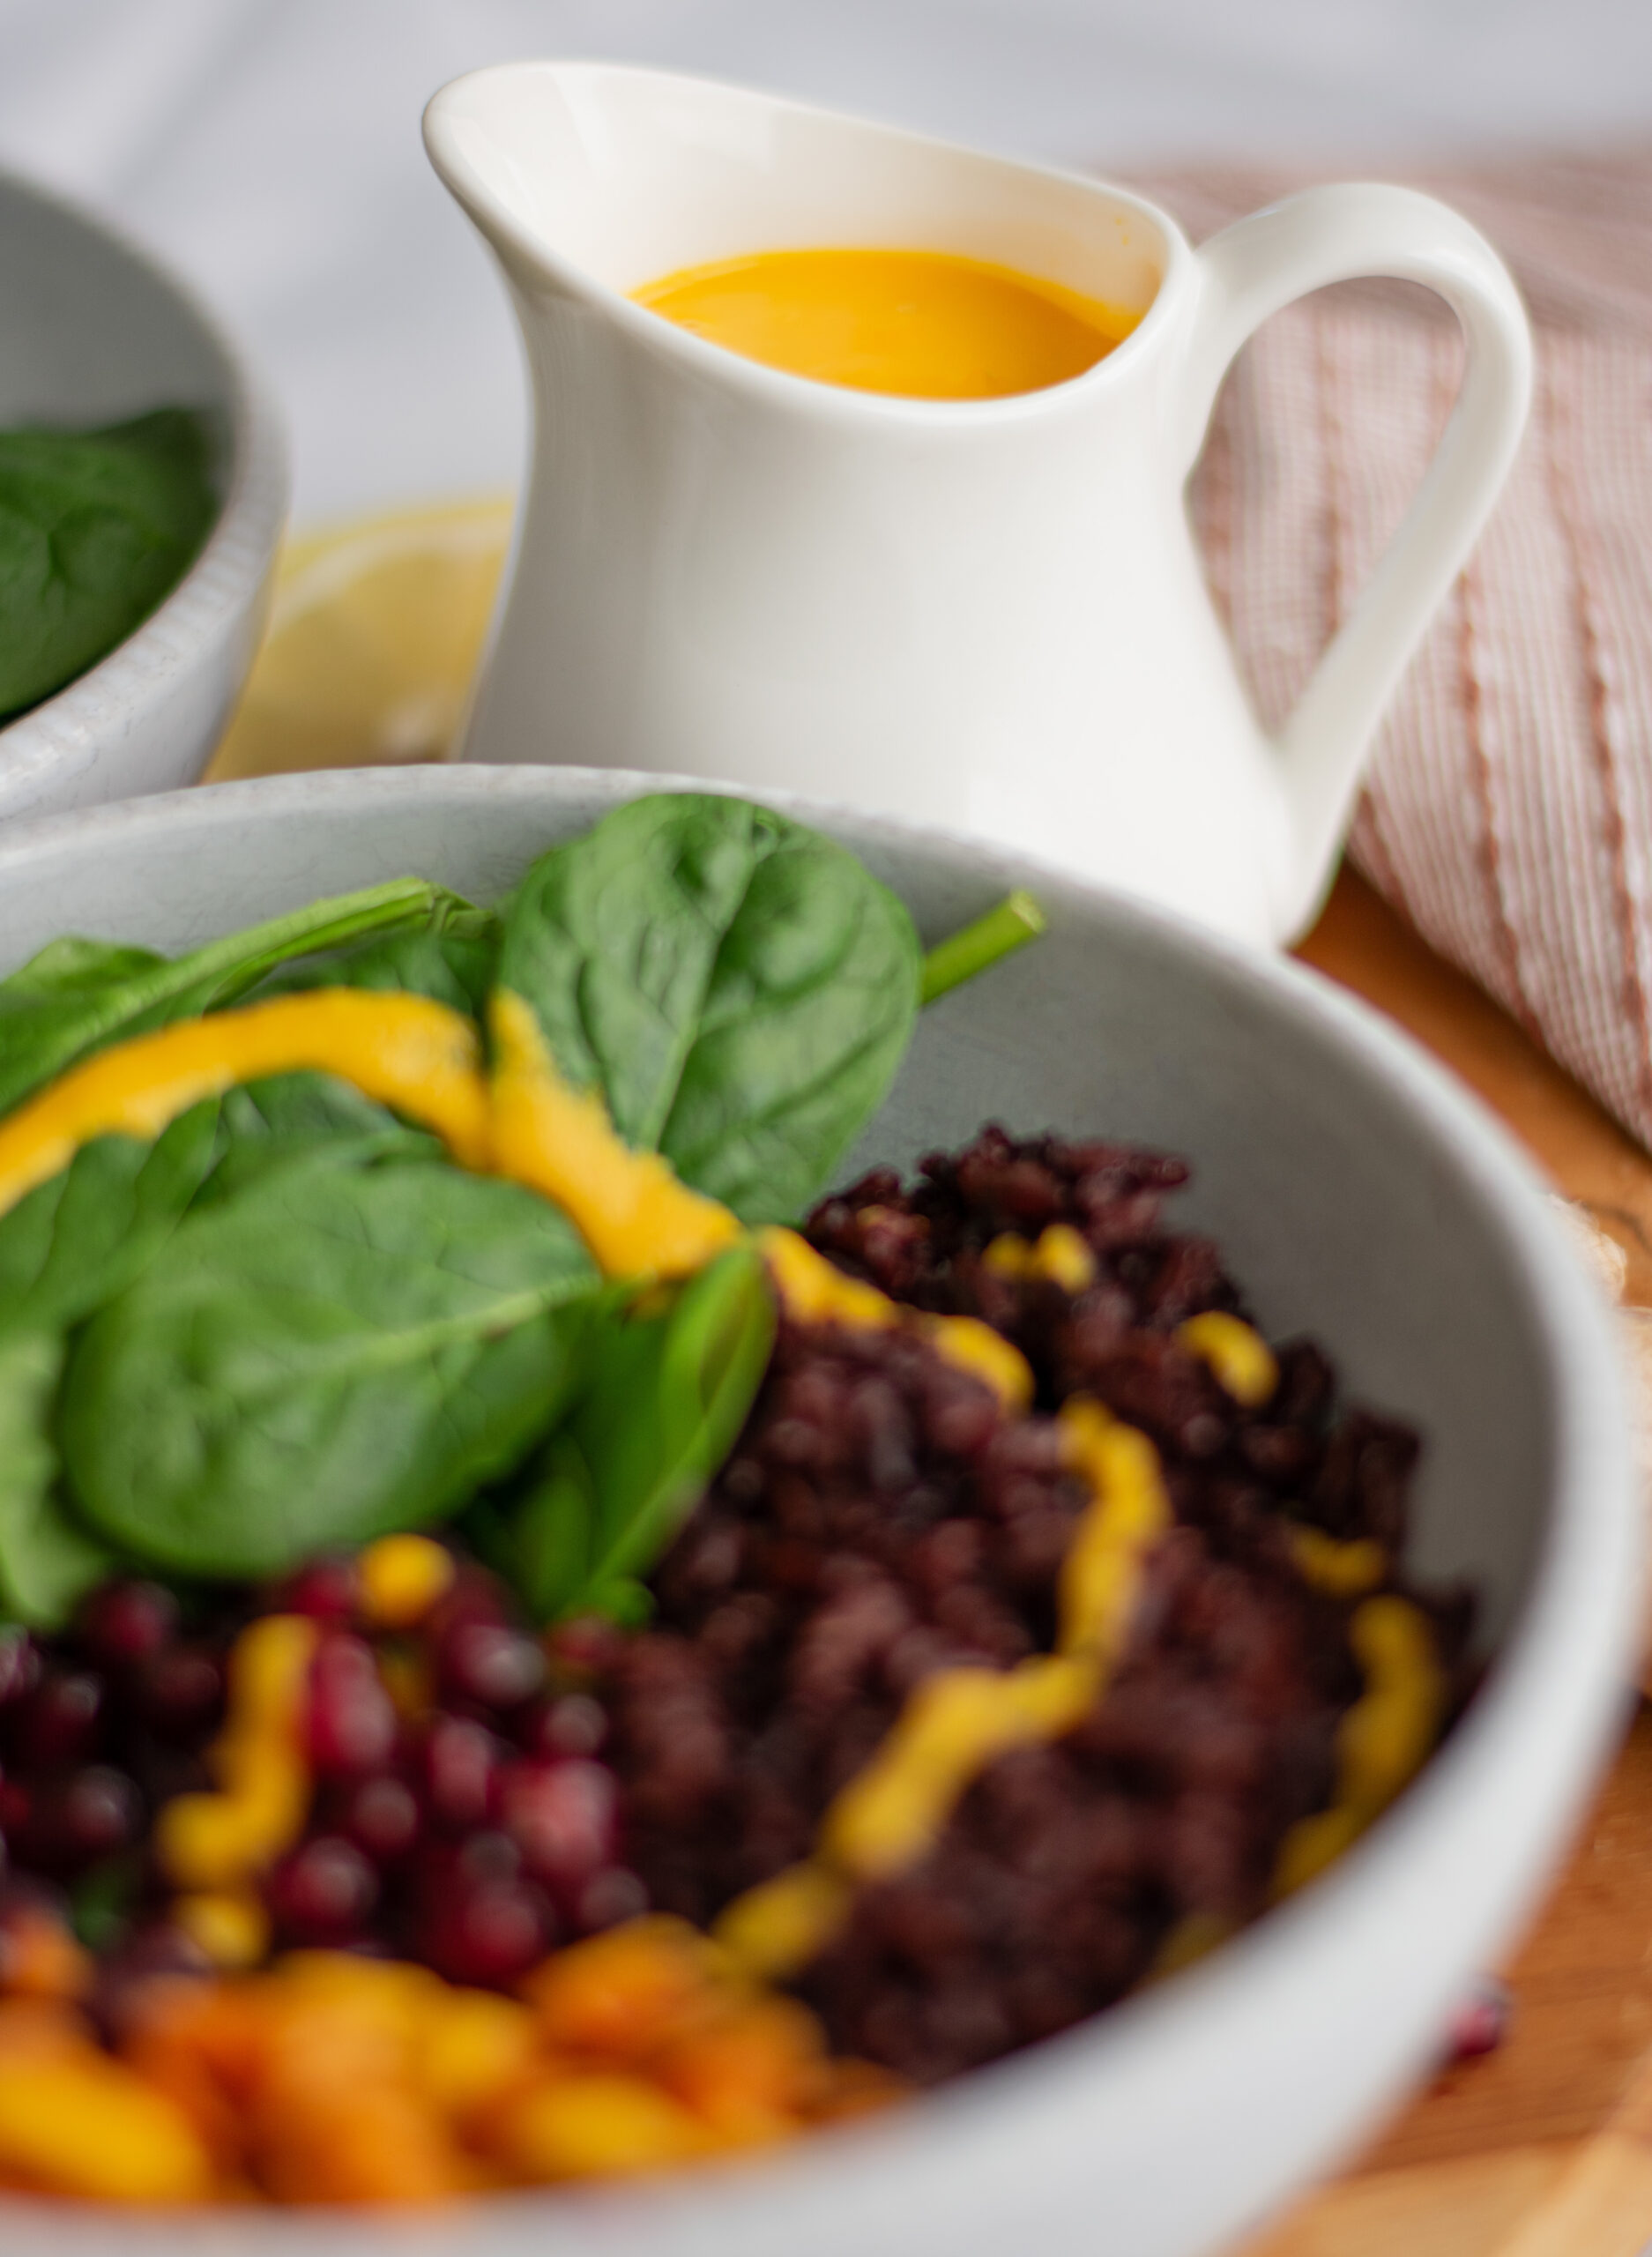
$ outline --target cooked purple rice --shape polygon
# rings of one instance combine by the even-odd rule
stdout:
[[[1446,1666],[1464,1684],[1470,1607],[1460,1594],[1420,1595],[1402,1578],[1407,1490],[1419,1444],[1404,1425],[1338,1402],[1332,1367],[1311,1342],[1286,1344],[1273,1399],[1243,1410],[1172,1334],[1192,1314],[1246,1309],[1211,1241],[1165,1228],[1162,1200],[1188,1178],[1182,1161],[1098,1142],[1015,1140],[990,1127],[960,1154],[926,1158],[914,1188],[881,1169],[815,1210],[807,1233],[837,1264],[917,1308],[984,1317],[1023,1349],[1038,1380],[1033,1413],[1006,1418],[986,1389],[910,1336],[782,1323],[772,1366],[739,1446],[653,1578],[659,1612],[646,1633],[616,1643],[605,1682],[624,1793],[629,1858],[657,1906],[705,1925],[738,1893],[807,1855],[826,1803],[876,1749],[916,1683],[964,1661],[1006,1667],[1052,1642],[1056,1576],[1084,1495],[1062,1466],[1053,1412],[1082,1389],[1154,1438],[1179,1524],[1151,1556],[1123,1665],[1088,1718],[1063,1740],[1002,1756],[984,1772],[921,1866],[859,1894],[850,1922],[799,1983],[839,2045],[926,2082],[1068,2027],[1140,1983],[1185,1921],[1224,1929],[1261,1911],[1284,1832],[1330,1796],[1336,1724],[1361,1687],[1346,1635],[1350,1608],[1305,1583],[1290,1544],[1298,1523],[1384,1545],[1398,1586],[1429,1607]],[[1031,1239],[1053,1221],[1072,1225],[1096,1256],[1095,1281],[1075,1295],[1046,1277],[1005,1277],[982,1262],[985,1248],[1005,1230]]]

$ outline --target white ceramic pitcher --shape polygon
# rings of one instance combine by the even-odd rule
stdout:
[[[762,791],[786,787],[959,827],[1102,878],[1254,942],[1281,942],[1304,928],[1323,895],[1381,706],[1492,505],[1520,436],[1530,392],[1530,338],[1514,286],[1483,237],[1442,205],[1393,186],[1318,188],[1239,222],[1195,251],[1166,214],[1121,190],[711,82],[599,64],[531,63],[479,71],[436,95],[424,123],[432,162],[497,255],[519,317],[532,375],[535,446],[513,565],[464,744],[465,757],[689,771]],[[1425,282],[1450,302],[1467,335],[1466,376],[1447,432],[1409,516],[1276,741],[1255,720],[1204,585],[1184,495],[1223,373],[1257,324],[1295,296],[1337,279],[1379,273]],[[857,244],[961,252],[1053,280],[1142,317],[1127,340],[1079,377],[1035,393],[936,402],[828,386],[741,358],[631,302],[626,294],[672,270],[762,250]]]

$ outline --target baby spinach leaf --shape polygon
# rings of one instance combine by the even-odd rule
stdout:
[[[473,910],[465,920],[450,921],[445,927],[391,935],[348,949],[314,957],[279,971],[258,990],[258,994],[298,992],[339,986],[385,992],[409,992],[428,996],[480,1019],[493,978],[499,937],[495,921],[486,912]]]
[[[57,1495],[58,1455],[49,1436],[49,1417],[64,1358],[62,1336],[44,1330],[17,1330],[0,1337],[0,1617],[46,1630],[62,1627],[82,1598],[111,1572],[115,1563],[109,1553],[78,1524]]]
[[[0,1113],[10,1110],[32,1091],[91,1052],[134,1034],[235,1002],[275,966],[297,957],[383,930],[420,929],[447,914],[458,898],[424,880],[404,878],[322,901],[217,940],[174,960],[78,938],[55,942],[0,985]]]
[[[277,1574],[316,1550],[438,1520],[456,1510],[478,1486],[507,1471],[559,1413],[597,1278],[577,1233],[557,1210],[524,1188],[429,1161],[409,1160],[387,1168],[283,1170],[189,1218],[138,1281],[93,1319],[71,1352],[57,1427],[72,1498],[93,1530],[132,1556],[165,1569],[237,1577]]]
[[[172,1233],[220,1158],[219,1106],[210,1102],[190,1108],[152,1143],[119,1136],[102,1136],[83,1148],[63,1171],[30,1193],[0,1219],[0,1336],[25,1329],[53,1330],[78,1323],[136,1278]]]
[[[78,936],[64,936],[49,943],[0,986],[7,1008],[24,1005],[31,995],[44,1001],[68,1002],[98,991],[109,984],[161,965],[167,960],[158,953],[142,948]]]
[[[0,1336],[18,1330],[68,1327],[83,1322],[138,1277],[188,1211],[223,1199],[275,1169],[302,1165],[360,1166],[392,1158],[435,1158],[440,1144],[343,1083],[320,1074],[271,1077],[190,1109],[152,1143],[119,1136],[99,1138],[82,1149],[65,1170],[29,1194],[0,1218]]]
[[[733,1447],[767,1367],[776,1324],[773,1298],[761,1258],[748,1243],[733,1247],[687,1283],[667,1312],[650,1316],[609,1310],[595,1322],[586,1343],[585,1377],[572,1412],[542,1452],[532,1481],[512,1507],[494,1508],[491,1549],[495,1561],[540,1620],[597,1611],[627,1620],[637,1618],[640,1579],[664,1552]]]
[[[633,1146],[662,1150],[685,1181],[726,1202],[748,1223],[788,1218],[806,1206],[883,1097],[906,1046],[917,1006],[922,958],[905,907],[843,847],[771,812],[737,800],[703,794],[657,794],[616,808],[584,838],[551,851],[531,868],[507,907],[496,980],[532,1005],[560,1069],[577,1086],[600,1086],[618,1130]]]
[[[311,1071],[265,1077],[229,1091],[221,1102],[222,1155],[197,1200],[197,1206],[215,1203],[244,1189],[255,1180],[290,1166],[316,1165],[347,1166],[397,1158],[440,1157],[439,1139],[399,1121],[392,1112],[335,1076]]]
[[[182,408],[166,408],[117,426],[86,431],[26,429],[0,432],[0,717],[20,711],[61,688],[123,640],[173,588],[197,552],[217,512],[206,419]]]

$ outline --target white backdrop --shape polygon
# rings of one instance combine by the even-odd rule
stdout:
[[[1308,159],[1369,172],[1422,159],[1544,145],[1587,145],[1652,139],[1652,0],[0,0],[0,160],[112,211],[196,280],[255,354],[282,398],[294,438],[298,516],[334,515],[398,499],[510,484],[520,458],[521,401],[514,339],[492,272],[424,162],[417,130],[423,101],[445,78],[483,63],[530,54],[606,55],[740,78],[1017,152],[1109,168],[1209,155]]]

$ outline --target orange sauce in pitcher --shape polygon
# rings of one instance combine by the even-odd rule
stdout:
[[[731,351],[793,374],[854,389],[933,399],[975,399],[1024,393],[1068,381],[1092,367],[1130,331],[1140,317],[1048,281],[975,258],[932,251],[869,249],[770,250],[671,272],[633,292],[636,303]]]

